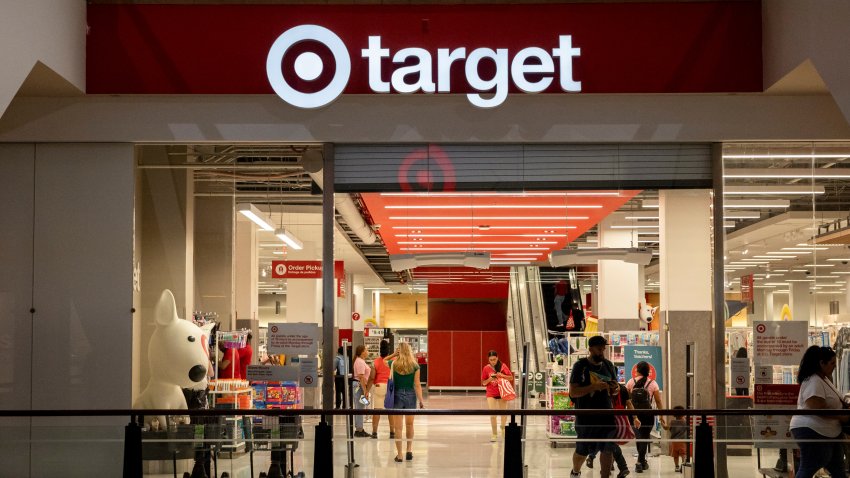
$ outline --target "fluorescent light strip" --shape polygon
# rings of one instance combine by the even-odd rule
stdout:
[[[809,247],[785,247],[780,250],[783,251],[808,251],[827,250],[830,248],[826,247],[815,247],[811,246]]]
[[[408,205],[391,205],[385,206],[385,209],[414,209],[418,210],[435,209],[525,209],[601,209],[603,205],[532,205],[525,204],[521,205]]]
[[[806,267],[835,267],[835,265],[833,264],[807,264],[803,266]]]
[[[479,227],[475,225],[471,226],[393,226],[392,229],[409,230],[454,230],[479,229]],[[522,230],[537,229],[550,229],[554,230],[563,229],[577,229],[577,226],[488,226],[490,230],[498,229],[499,230],[514,230],[518,229]]]
[[[787,251],[775,251],[766,253],[770,255],[783,256],[795,257],[798,255],[804,255],[811,254],[811,252],[807,251],[793,251],[795,252]]]
[[[760,219],[760,213],[756,212],[740,211],[724,211],[724,219]]]
[[[797,153],[793,154],[767,153],[762,154],[724,154],[722,159],[813,159],[831,159],[846,158],[850,157],[850,153],[846,154],[824,153],[819,153],[801,154]]]
[[[428,192],[406,193],[380,193],[381,196],[392,197],[563,197],[567,196],[580,197],[592,197],[596,196],[605,197],[620,197],[620,191],[600,191],[598,192],[523,192],[513,193],[491,192],[472,192],[468,193],[446,192]]]
[[[724,186],[724,195],[791,195],[824,194],[825,190],[823,186],[791,185],[784,185],[780,186]]]
[[[268,217],[253,204],[251,203],[239,203],[235,209],[256,224],[262,229],[266,231],[274,231],[274,227]]]
[[[609,227],[612,229],[658,229],[660,226],[657,224],[651,225],[653,224],[636,224],[632,225],[620,224],[616,224]]]
[[[829,258],[831,259],[827,259],[827,261],[834,262],[846,262],[850,261],[850,258]]]
[[[586,220],[590,218],[586,216],[392,216],[388,219],[401,221],[414,220],[474,220],[478,221],[495,220],[582,220]]]
[[[398,244],[411,245],[411,244],[434,245],[440,245],[453,244],[464,245],[464,244],[477,246],[486,245],[507,245],[522,244],[526,245],[537,244],[557,244],[557,241],[538,241],[534,242],[524,241],[476,241],[472,242],[468,241],[398,241]]]
[[[850,168],[748,168],[734,169],[728,169],[724,174],[724,178],[765,178],[788,179],[831,179],[850,178]]]
[[[724,208],[748,209],[755,208],[786,208],[790,206],[790,201],[782,199],[768,199],[764,200],[760,199],[724,199]]]
[[[565,238],[564,234],[420,234],[416,233],[414,234],[396,234],[395,237],[417,237],[415,238],[423,237],[470,237],[474,238],[485,237],[540,237]]]
[[[486,251],[527,251],[531,252],[542,249],[535,249],[519,247],[424,247],[420,248],[406,247],[402,247],[401,250],[410,251]]]

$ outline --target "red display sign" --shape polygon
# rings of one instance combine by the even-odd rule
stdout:
[[[286,261],[272,261],[272,278],[283,279],[320,279],[322,276],[322,261],[296,261],[288,260]],[[339,279],[338,271],[344,270],[344,265],[343,261],[335,261],[335,277]],[[340,276],[344,276],[344,273]]]
[[[742,302],[749,303],[753,303],[754,285],[754,277],[752,274],[741,276],[741,290]]]
[[[754,405],[797,406],[800,384],[756,384],[754,392]]]
[[[119,5],[96,4],[87,6],[87,94],[273,94],[270,78],[280,76],[288,86],[309,96],[330,86],[347,94],[416,92],[445,93],[509,92],[654,93],[762,92],[761,2],[709,2],[579,3],[536,5]],[[272,47],[285,33],[302,26],[316,26],[329,35],[284,39],[274,55]],[[280,56],[280,71],[273,65],[267,69],[267,62]]]

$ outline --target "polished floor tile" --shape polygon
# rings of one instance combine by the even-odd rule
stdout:
[[[413,460],[396,464],[394,442],[389,440],[386,418],[382,417],[379,429],[379,439],[358,438],[353,441],[353,461],[357,466],[351,468],[350,476],[346,474],[349,461],[348,443],[345,439],[345,418],[338,417],[335,423],[334,452],[334,476],[362,478],[442,477],[488,478],[502,477],[503,442],[490,443],[490,423],[486,417],[432,416],[416,418],[414,426]],[[525,458],[529,478],[568,477],[573,449],[567,447],[553,448],[545,433],[543,417],[531,417],[526,431]],[[631,477],[659,478],[683,476],[674,472],[672,458],[663,455],[649,458],[650,470],[639,474],[633,470],[635,449],[633,445],[623,448],[631,470]],[[432,395],[426,399],[428,408],[441,409],[474,409],[486,407],[485,399],[478,394],[462,395]],[[295,471],[304,471],[306,476],[312,476],[313,451],[312,436],[317,418],[313,417],[304,423],[306,438],[294,453]],[[231,460],[219,459],[218,476],[225,472],[232,478],[251,478],[251,460],[247,454]],[[729,457],[729,477],[758,477],[755,456]],[[265,450],[256,450],[253,455],[253,478],[268,470],[270,453]],[[582,478],[595,478],[600,476],[597,462],[594,469],[582,468]],[[762,458],[763,464],[775,462],[775,455],[768,452]],[[152,477],[166,477],[172,474],[147,474]],[[371,422],[364,427],[371,433]]]

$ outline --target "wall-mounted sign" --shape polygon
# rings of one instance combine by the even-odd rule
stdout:
[[[288,104],[303,108],[319,108],[343,94],[463,94],[471,105],[488,108],[503,104],[511,93],[718,93],[763,91],[762,70],[761,4],[757,2],[569,3],[542,5],[254,5],[90,5],[87,9],[87,94],[277,94]]]
[[[644,361],[648,363],[650,368],[649,379],[656,381],[660,389],[664,390],[663,375],[663,371],[661,347],[657,346],[625,346],[624,351],[626,380],[636,377],[636,366],[639,362]]]
[[[799,365],[803,354],[808,345],[808,322],[804,321],[753,321],[753,339],[754,363],[758,365],[773,365],[792,366]]]
[[[269,354],[302,355],[315,355],[318,353],[319,331],[318,325],[314,323],[270,323],[268,327],[268,337],[267,348]]]
[[[730,364],[732,385],[733,388],[750,388],[750,363],[748,358],[737,358],[733,357]]]

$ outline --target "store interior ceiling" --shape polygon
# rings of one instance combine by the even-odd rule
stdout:
[[[350,195],[361,215],[378,235],[377,242],[366,244],[338,211],[335,219],[334,258],[345,261],[346,270],[369,289],[397,292],[423,292],[429,282],[483,280],[463,268],[394,272],[390,266],[389,255],[429,249],[451,251],[477,250],[491,252],[492,266],[533,265],[548,266],[548,252],[564,248],[597,248],[599,221],[610,214],[620,214],[624,226],[638,226],[637,245],[652,250],[655,257],[646,270],[646,291],[658,293],[658,191],[572,191],[549,191],[457,193],[367,193]],[[850,208],[850,143],[742,143],[724,145],[725,184],[726,276],[727,292],[740,291],[740,276],[754,274],[756,287],[787,291],[789,281],[811,281],[820,293],[844,293],[846,276],[850,274],[850,250],[846,244],[814,244],[819,226],[849,217]],[[321,244],[321,189],[302,161],[307,150],[320,151],[320,144],[215,144],[170,146],[168,165],[194,169],[195,196],[229,196],[239,203],[250,202],[305,243]],[[270,279],[271,261],[285,258],[286,250],[271,232],[259,232],[260,288],[266,293],[285,293],[285,281]],[[555,269],[544,269],[543,282],[556,282],[567,275]],[[593,267],[579,269],[579,282],[588,283],[596,276]],[[486,280],[503,280],[497,273]],[[534,221],[533,216],[549,218]]]

